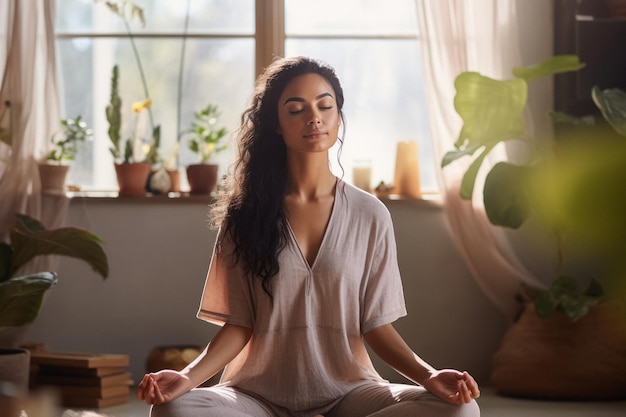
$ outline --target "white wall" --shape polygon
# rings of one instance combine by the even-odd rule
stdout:
[[[172,202],[156,198],[146,201],[103,199],[73,199],[65,224],[85,227],[99,234],[105,239],[111,267],[110,279],[103,283],[81,262],[64,258],[59,269],[59,285],[49,292],[41,315],[27,333],[27,340],[44,342],[52,349],[130,354],[132,374],[136,380],[143,374],[144,361],[151,348],[160,345],[183,344],[204,345],[214,335],[216,328],[195,318],[196,311],[215,235],[206,226],[207,202],[184,200]],[[443,211],[436,203],[391,201],[388,205],[393,216],[397,236],[398,252],[409,316],[398,321],[396,327],[415,350],[436,367],[452,367],[470,370],[482,384],[487,382],[491,358],[507,326],[506,320],[483,295],[468,272],[451,239]],[[523,64],[536,63],[552,54],[552,2],[547,0],[519,0],[519,27],[530,29],[521,33]],[[544,116],[552,104],[551,82],[530,87],[532,112],[540,129],[549,129]],[[380,369],[385,377],[402,380],[382,365]]]

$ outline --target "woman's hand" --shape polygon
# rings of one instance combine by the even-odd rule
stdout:
[[[137,398],[145,402],[149,405],[155,404],[160,405],[168,402],[193,389],[195,385],[188,377],[180,372],[171,370],[164,370],[154,373],[146,374],[138,386],[137,391]]]
[[[448,402],[454,404],[459,404],[468,403],[480,396],[478,385],[472,376],[468,373],[450,369],[444,369],[437,371],[433,371],[429,377],[422,382],[422,386],[435,395]]]

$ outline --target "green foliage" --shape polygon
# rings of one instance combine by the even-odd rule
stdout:
[[[58,140],[54,139],[59,135],[53,135],[52,140],[54,147],[49,153],[46,158],[49,161],[57,162],[74,160],[75,156],[78,151],[78,145],[79,143],[91,138],[93,133],[92,129],[88,128],[86,123],[82,119],[80,114],[74,119],[62,119],[61,122],[62,130],[60,134],[62,138]]]
[[[149,149],[145,157],[144,162],[150,163],[152,166],[160,162],[160,159],[158,151],[160,146],[160,125],[158,125],[154,128],[153,133],[152,141],[150,144]]]
[[[106,117],[109,124],[108,134],[112,145],[109,149],[115,161],[121,159],[121,125],[122,121],[121,110],[122,103],[121,98],[119,95],[119,66],[115,64],[112,70],[111,82],[110,101],[106,108]]]
[[[575,70],[582,67],[575,55],[562,55],[547,60],[537,65],[514,69],[514,73],[524,77],[504,81],[492,79],[475,72],[462,72],[455,80],[456,93],[454,104],[456,110],[463,120],[463,125],[454,150],[447,152],[442,161],[442,168],[463,156],[473,156],[475,152],[482,149],[481,153],[476,157],[462,179],[461,196],[465,199],[471,199],[477,174],[485,158],[497,144],[512,140],[523,140],[526,131],[523,113],[527,103],[528,87],[527,80],[533,80],[543,76]]]
[[[595,85],[592,90],[592,97],[595,103],[602,113],[604,117],[617,133],[623,136],[626,136],[626,92],[619,89],[608,89],[603,91]]]
[[[29,323],[36,318],[40,308],[43,293],[57,281],[56,273],[50,272],[44,272],[16,277],[16,273],[25,265],[37,256],[46,255],[57,255],[70,257],[84,261],[90,265],[94,271],[106,279],[109,271],[108,259],[101,245],[102,241],[100,237],[86,230],[74,227],[64,227],[56,229],[48,230],[38,221],[33,218],[17,213],[15,225],[10,233],[10,243],[0,242],[0,326],[17,326]]]
[[[528,217],[529,206],[528,199],[528,195],[525,190],[527,185],[525,181],[529,174],[530,168],[525,166],[520,166],[504,162],[500,162],[494,166],[486,178],[483,192],[484,196],[485,204],[493,208],[487,213],[491,223],[495,225],[508,227],[516,229],[520,227]]]
[[[460,158],[471,158],[471,162],[462,179],[460,195],[465,199],[472,199],[476,178],[485,158],[498,144],[515,139],[525,144],[529,152],[527,164],[519,165],[503,162],[496,164],[486,175],[482,195],[487,216],[493,225],[517,229],[532,215],[537,219],[537,223],[553,233],[559,246],[559,270],[550,290],[539,294],[536,300],[536,310],[542,318],[558,308],[574,319],[581,317],[602,295],[598,281],[592,281],[589,288],[580,289],[574,278],[562,274],[563,262],[563,245],[568,245],[597,265],[600,272],[614,280],[624,280],[626,268],[626,138],[626,93],[618,89],[600,90],[597,86],[592,89],[592,97],[603,117],[598,120],[595,116],[574,117],[557,111],[550,114],[554,123],[561,127],[554,143],[540,145],[535,139],[527,136],[522,114],[527,104],[528,82],[546,76],[578,70],[584,66],[574,55],[564,55],[551,58],[537,65],[513,69],[514,79],[502,81],[492,79],[473,72],[461,73],[456,80],[455,108],[464,121],[455,149],[446,154],[442,160],[442,168]]]
[[[534,301],[535,310],[537,315],[542,318],[548,318],[553,312],[558,310],[563,312],[571,319],[575,321],[586,315],[591,307],[598,303],[604,296],[602,288],[598,280],[592,279],[584,291],[580,291],[578,282],[575,278],[567,275],[563,275],[555,279],[549,289],[540,292]]]
[[[216,127],[220,115],[218,106],[209,104],[204,108],[194,113],[194,120],[190,128],[183,133],[183,137],[187,137],[188,148],[197,155],[200,163],[206,163],[211,159],[213,155],[226,149],[227,145],[219,145],[228,132],[225,127],[219,128]]]
[[[0,319],[0,327],[9,327],[26,325],[33,322],[39,314],[45,292],[50,288],[57,283],[57,274],[52,272],[42,272],[25,276],[15,277],[5,282],[0,283]]]

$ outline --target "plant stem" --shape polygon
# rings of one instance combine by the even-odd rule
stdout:
[[[150,98],[146,80],[141,61],[134,39],[134,37],[131,31],[128,21],[125,16],[122,16],[129,38],[136,60],[142,83],[146,100]],[[151,127],[151,130],[154,130],[154,121],[151,106],[146,110],[148,110]]]
[[[559,276],[563,274],[564,264],[564,259],[563,242],[561,233],[559,231],[555,231],[555,235],[557,243],[557,275]]]

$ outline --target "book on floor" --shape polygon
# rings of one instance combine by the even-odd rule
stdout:
[[[31,387],[36,388],[44,387],[53,391],[58,395],[61,406],[68,407],[101,408],[128,402],[130,393],[130,388],[133,383],[130,373],[127,368],[129,364],[129,356],[120,354],[87,353],[69,352],[53,352],[45,350],[31,351]]]
[[[100,377],[94,376],[83,376],[60,373],[54,374],[48,374],[40,372],[32,376],[34,385],[64,385],[90,387],[108,387],[118,385],[128,385],[132,382],[130,372],[121,372]]]
[[[31,363],[37,365],[49,365],[82,368],[117,367],[124,367],[129,365],[129,355],[121,354],[82,353],[74,352],[61,352],[39,351],[31,352]]]

